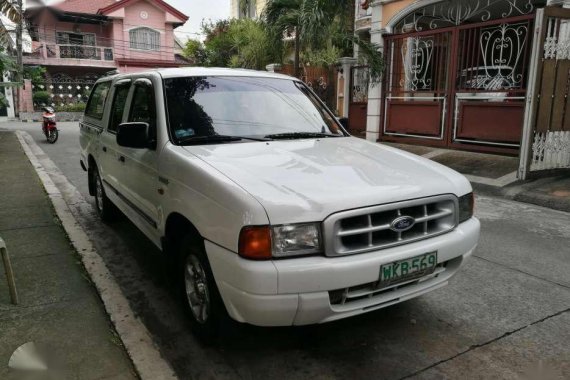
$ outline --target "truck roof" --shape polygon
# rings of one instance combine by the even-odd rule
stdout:
[[[195,67],[186,67],[182,68],[173,68],[157,69],[134,73],[112,75],[115,77],[128,77],[153,73],[159,73],[164,78],[171,78],[195,76],[224,76],[257,77],[265,78],[286,79],[296,79],[286,75],[269,72],[243,69],[215,68]]]

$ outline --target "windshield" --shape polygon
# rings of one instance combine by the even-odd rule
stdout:
[[[292,80],[267,78],[243,77],[181,77],[164,79],[167,110],[171,135],[179,144],[189,140],[206,141],[208,136],[216,136],[215,141],[222,141],[219,136],[256,140],[269,140],[285,136],[302,138],[331,137],[345,136],[343,131],[334,117],[315,97],[304,84]],[[239,141],[227,139],[226,141]]]

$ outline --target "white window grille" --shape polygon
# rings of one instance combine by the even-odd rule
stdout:
[[[144,27],[140,27],[129,31],[130,43],[130,48],[134,49],[145,50],[153,50],[157,51],[160,50],[160,33],[152,29]]]

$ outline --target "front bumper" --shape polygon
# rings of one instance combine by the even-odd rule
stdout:
[[[317,324],[344,318],[393,305],[432,291],[446,285],[476,248],[479,238],[480,222],[473,218],[449,233],[423,241],[369,253],[335,258],[315,257],[260,262],[245,260],[234,253],[206,241],[206,251],[220,292],[230,316],[238,321],[260,326],[283,326]],[[376,292],[367,297],[341,304],[331,303],[331,292],[359,287],[377,282],[381,265],[434,251],[438,251],[438,263],[447,265],[434,274],[387,291]]]

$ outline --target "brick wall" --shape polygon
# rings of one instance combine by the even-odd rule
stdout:
[[[19,109],[20,113],[23,112],[34,112],[32,93],[32,85],[30,80],[26,79],[24,82],[24,86],[20,88],[18,92],[19,94]]]

